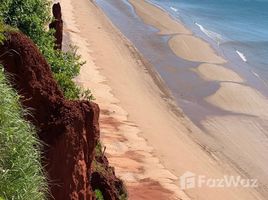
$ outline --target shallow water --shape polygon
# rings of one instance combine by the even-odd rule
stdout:
[[[252,73],[260,78],[268,84],[268,0],[202,0],[153,0],[151,1],[162,7],[171,14],[182,21],[192,30],[199,35],[217,44],[221,50],[225,52],[227,51],[226,56],[233,54],[232,59],[236,59],[236,62],[243,63],[251,68]]]
[[[207,82],[203,80],[194,72],[190,69],[197,67],[201,63],[195,62],[190,62],[176,56],[169,47],[167,43],[169,37],[158,35],[156,29],[143,23],[139,17],[135,13],[131,5],[126,1],[122,0],[118,1],[119,0],[99,1],[97,0],[98,5],[102,8],[112,21],[135,46],[150,63],[160,75],[168,87],[171,91],[179,106],[183,108],[184,112],[192,116],[192,120],[198,123],[201,120],[207,115],[220,114],[228,113],[205,102],[204,98],[216,92],[219,87],[218,83]]]
[[[234,114],[227,111],[224,111],[206,102],[204,98],[213,94],[218,90],[219,86],[218,82],[206,81],[200,78],[192,69],[197,67],[201,64],[197,62],[190,62],[178,57],[172,52],[167,43],[169,36],[162,36],[157,34],[158,31],[154,28],[148,25],[144,24],[142,20],[137,16],[132,6],[128,2],[127,0],[112,0],[106,1],[100,0],[96,0],[96,2],[104,11],[113,23],[135,46],[141,53],[153,66],[167,85],[179,106],[183,109],[184,113],[197,125],[200,126],[199,122],[208,116],[215,115],[223,115]],[[254,77],[252,73],[248,74],[248,70],[239,70],[239,73],[243,75],[242,77],[248,79],[250,83],[255,85],[264,91],[266,89],[258,78]],[[237,71],[235,67],[239,68],[239,62],[235,65],[231,65],[233,69]]]

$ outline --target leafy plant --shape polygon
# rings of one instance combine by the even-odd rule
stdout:
[[[55,39],[53,35],[53,31],[48,31],[47,26],[51,20],[50,13],[50,0],[0,0],[0,15],[3,19],[4,23],[8,24],[17,28],[30,37],[39,48],[42,54],[43,54],[50,65],[56,79],[59,85],[64,93],[66,98],[71,99],[77,99],[81,96],[84,97],[85,93],[77,86],[73,83],[72,79],[78,75],[81,67],[85,62],[82,62],[76,52],[76,48],[71,47],[69,51],[65,52],[59,51],[54,49],[55,42],[54,44]],[[88,99],[91,100],[92,96],[87,94]]]
[[[96,189],[95,189],[94,193],[95,191],[96,200],[104,200],[104,198],[101,191],[102,190]]]
[[[30,36],[33,41],[37,44],[40,44],[44,42],[43,40],[40,40],[40,38],[46,36],[44,35],[49,35],[46,30],[45,26],[49,23],[51,19],[50,10],[50,1],[46,0],[0,0],[0,10],[1,10],[0,14],[6,24],[8,24],[14,27],[18,27],[21,31]]]
[[[67,52],[57,51],[59,50],[54,50],[54,47],[49,50],[51,51],[45,51],[45,53],[47,60],[50,64],[55,77],[59,85],[68,99],[78,99],[81,95],[82,94],[82,90],[74,83],[72,79],[76,77],[79,74],[80,68],[85,62],[80,61],[80,57],[81,56],[77,55],[76,47],[71,46]]]
[[[0,44],[2,44],[5,38],[4,33],[4,27],[2,22],[1,21],[0,19]],[[0,198],[0,200],[1,200],[1,199]]]
[[[91,90],[87,89],[86,90],[82,89],[80,89],[81,93],[80,91],[80,99],[91,101],[96,99],[95,98],[92,93]]]

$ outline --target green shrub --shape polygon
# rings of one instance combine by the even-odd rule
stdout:
[[[64,93],[65,97],[67,97],[69,99],[77,99],[79,97],[80,91],[80,90],[75,84],[72,80],[73,79],[70,79],[66,73],[57,73],[53,75],[56,79],[58,83],[62,89]]]
[[[2,17],[4,22],[5,23],[17,28],[30,37],[39,48],[42,54],[43,54],[50,65],[56,79],[60,87],[64,93],[66,98],[71,99],[77,99],[81,96],[83,96],[81,89],[72,82],[72,79],[78,75],[81,67],[84,63],[80,61],[80,56],[77,56],[76,49],[72,47],[68,52],[64,52],[56,50],[54,50],[54,43],[55,39],[53,35],[53,31],[47,31],[47,26],[51,20],[50,13],[50,1],[46,0],[0,0],[0,17]],[[89,91],[88,99],[91,100],[92,96]]]
[[[51,19],[50,10],[50,1],[46,0],[0,0],[0,3],[1,15],[4,20],[4,22],[12,26],[17,27],[23,32],[36,37],[34,38],[38,38],[41,33],[45,30],[44,24],[48,24]]]
[[[4,27],[2,21],[1,23],[1,18],[0,21],[0,46],[2,44],[5,38],[4,35]],[[1,199],[0,198],[0,200],[1,200]]]
[[[99,189],[95,189],[94,193],[95,191],[96,200],[104,200],[104,198],[101,191]]]
[[[46,180],[42,170],[41,164],[40,145],[36,138],[35,131],[31,125],[31,124],[24,120],[25,113],[19,103],[19,97],[12,88],[8,85],[1,68],[0,69],[0,199],[11,200],[24,200],[28,199],[35,200],[44,200],[47,189]]]

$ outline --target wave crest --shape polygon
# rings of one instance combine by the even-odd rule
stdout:
[[[237,50],[236,51],[236,52],[239,56],[244,62],[247,62],[247,58],[246,57],[243,53]]]
[[[176,12],[178,11],[178,9],[174,7],[171,6],[170,9]]]
[[[220,36],[220,34],[209,30],[204,28],[203,26],[197,23],[194,24],[197,25],[203,33],[207,35],[208,37],[214,41],[219,45],[223,42],[223,38],[221,34]]]

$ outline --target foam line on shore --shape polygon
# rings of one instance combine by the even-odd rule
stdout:
[[[205,28],[200,24],[199,25],[196,21],[195,24],[196,25],[197,25],[201,31],[211,39],[217,43],[217,45],[220,45],[223,40],[222,35],[220,35],[220,34],[209,30]]]
[[[175,12],[178,12],[178,9],[174,7],[171,7],[169,8]]]
[[[241,59],[242,61],[247,62],[247,59],[245,55],[241,52],[237,50],[236,51],[236,52]]]

